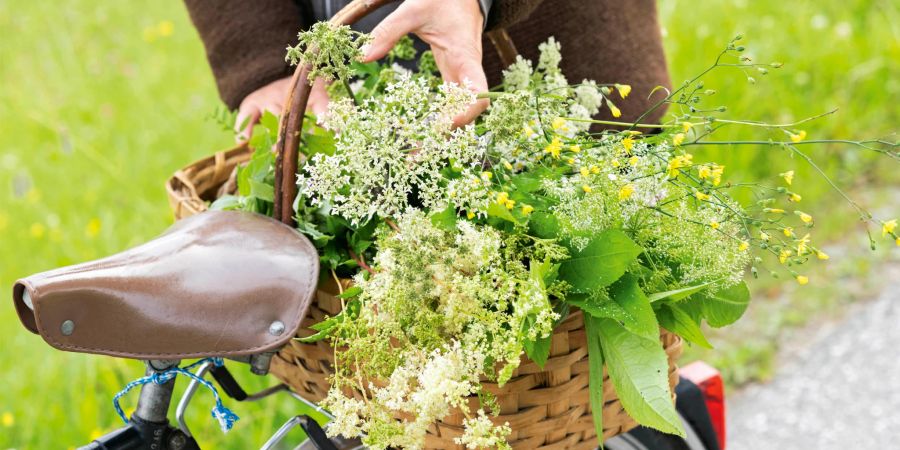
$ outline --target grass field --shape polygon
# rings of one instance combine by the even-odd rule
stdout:
[[[109,254],[141,242],[161,232],[172,221],[161,185],[176,168],[233,143],[230,134],[208,118],[219,103],[201,46],[181,3],[138,0],[126,2],[0,0],[0,187],[0,292],[8,293],[16,277]],[[742,74],[726,70],[710,76],[707,86],[719,90],[718,101],[729,107],[731,117],[786,122],[840,107],[838,114],[805,128],[811,137],[884,136],[900,128],[900,7],[894,0],[748,1],[697,0],[660,2],[671,69],[676,83],[702,70],[729,39],[741,31],[750,54],[759,61],[785,61],[785,67],[748,84]],[[138,362],[57,352],[22,329],[8,299],[0,303],[0,448],[32,449],[70,448],[119,425],[109,401],[114,393],[143,370]],[[699,159],[723,159],[735,178],[769,176],[793,167],[806,202],[815,203],[810,212],[824,219],[830,235],[838,235],[838,225],[852,227],[852,211],[842,206],[808,168],[764,148],[720,148],[695,153]],[[280,423],[298,410],[292,400],[271,401],[258,405],[231,405],[242,418],[233,433],[223,438],[209,417],[210,395],[200,394],[191,413],[193,427],[206,448],[257,448]],[[837,181],[848,187],[895,179],[896,165],[875,163],[857,150],[834,146],[814,151]],[[747,131],[733,130],[724,136],[748,138]],[[242,377],[257,388],[271,381]]]

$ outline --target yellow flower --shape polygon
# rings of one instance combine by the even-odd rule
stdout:
[[[718,230],[720,227],[720,223],[714,220],[710,222],[710,227],[715,230]]]
[[[629,85],[625,84],[615,84],[615,87],[619,93],[621,97],[621,98],[625,99],[630,93],[632,89],[633,88]]]
[[[717,186],[721,183],[721,179],[725,169],[724,165],[713,164],[712,171],[712,176],[713,186]]]
[[[790,134],[790,139],[795,143],[799,142],[805,139],[807,135],[807,133],[803,130],[802,130],[798,132],[800,133],[794,134]]]
[[[607,105],[613,117],[617,118],[621,117],[622,114],[619,108],[617,107],[612,103],[608,101],[607,100]]]
[[[749,249],[750,245],[747,241],[741,241],[741,242],[738,247],[738,250],[741,251],[745,251]]]
[[[690,122],[683,122],[682,124],[683,130],[686,134],[693,126],[694,125]]]
[[[505,204],[509,199],[509,194],[506,192],[501,192],[496,195],[496,202],[500,204]]]
[[[760,233],[760,239],[765,242],[767,242],[770,240],[770,236],[766,233],[762,231]]]
[[[568,129],[566,120],[560,117],[556,117],[551,123],[552,128],[556,131],[567,131]]]
[[[683,142],[685,138],[685,134],[683,133],[678,133],[673,136],[672,141],[673,145],[676,146],[680,146]]]
[[[806,223],[810,223],[813,221],[813,217],[809,214],[798,211],[797,212],[802,222]]]
[[[616,159],[615,159],[611,161],[611,165],[615,168],[619,168],[621,165],[621,163]]]
[[[783,177],[787,185],[792,185],[792,183],[794,176],[794,172],[795,171],[791,170],[780,174],[781,177]]]
[[[622,201],[630,198],[634,192],[634,186],[631,184],[626,184],[619,189],[618,196],[619,200]]]
[[[512,210],[514,207],[516,203],[516,201],[510,199],[505,202],[505,205],[507,209]]]
[[[4,412],[0,418],[0,424],[1,422],[4,427],[11,427],[13,426],[15,422],[14,417],[11,412]]]
[[[570,151],[574,153],[578,153],[582,150],[580,146],[576,144],[577,145],[571,145],[569,149],[570,149]]]
[[[473,219],[475,217],[475,213],[470,211],[467,214],[467,218],[469,219]]]
[[[629,164],[634,167],[635,166],[637,166],[639,162],[639,157],[635,156],[631,156],[633,157],[629,158]]]
[[[547,153],[551,154],[553,157],[558,159],[562,148],[562,143],[558,138],[554,137],[550,144],[547,145],[544,150]]]
[[[567,163],[572,164],[576,163],[575,162],[575,159],[570,157],[566,159]]]
[[[700,191],[695,191],[694,194],[697,199],[703,201],[709,200],[710,196]]]
[[[699,167],[698,171],[698,175],[700,179],[705,179],[709,177],[710,177],[712,171],[710,167],[706,165],[704,165]]]
[[[817,258],[820,260],[826,260],[830,259],[830,256],[824,252],[820,250],[818,251],[817,252]]]
[[[799,202],[802,200],[802,196],[799,196],[801,195],[795,193],[791,193],[789,200],[793,202]]]
[[[792,227],[786,227],[782,230],[783,232],[783,234],[787,237],[791,237],[794,235]]]
[[[598,166],[594,165],[590,168],[592,174],[599,174],[600,172],[600,170]]]
[[[522,212],[524,215],[528,215],[532,213],[534,211],[534,207],[530,206],[532,205],[523,204],[522,207]]]
[[[174,28],[174,23],[168,20],[160,21],[157,26],[157,30],[158,34],[162,37],[167,37],[172,35]]]
[[[592,192],[592,188],[588,185],[584,185],[583,184],[582,189],[585,193],[589,193]]]
[[[809,280],[809,279],[807,276],[799,275],[795,277],[797,281],[800,285],[804,285],[808,284]]]
[[[785,264],[787,260],[787,258],[791,256],[793,251],[785,249],[780,252],[779,256],[779,260],[781,264]]]
[[[806,253],[808,244],[810,239],[810,235],[807,233],[804,237],[798,240],[797,241],[797,253],[798,255],[802,255]]]
[[[683,155],[679,155],[670,160],[667,167],[669,177],[676,177],[680,173],[680,169],[692,165],[692,154],[685,154]]]
[[[512,164],[505,160],[503,162],[504,167],[508,170],[513,170],[513,168]]]
[[[900,246],[900,237],[898,237],[895,242],[897,246]]]
[[[634,145],[634,140],[630,137],[625,137],[621,142],[626,151],[630,152],[632,149]]]
[[[777,208],[766,208],[765,207],[764,212],[778,214],[783,214],[785,211],[783,209]]]
[[[488,181],[492,179],[493,175],[493,173],[489,171],[486,171],[481,173],[481,177],[484,181]]]
[[[894,234],[895,230],[897,226],[897,219],[893,219],[882,223],[882,229],[883,237],[889,234]]]
[[[42,238],[45,234],[46,228],[43,224],[39,223],[33,223],[30,227],[29,231],[31,236],[36,239]]]
[[[99,233],[101,229],[101,221],[97,218],[93,218],[87,223],[85,230],[85,235],[91,238],[96,237]]]
[[[526,125],[523,129],[523,132],[526,138],[530,138],[537,134],[536,133],[532,127]]]
[[[580,175],[584,177],[585,177],[589,176],[590,172],[590,171],[587,167],[583,167],[581,168],[580,169]]]

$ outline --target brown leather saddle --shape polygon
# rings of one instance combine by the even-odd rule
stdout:
[[[177,359],[197,357],[231,357],[275,351],[294,336],[316,290],[319,271],[319,256],[311,243],[296,230],[270,218],[251,213],[211,211],[184,219],[150,242],[103,259],[37,274],[17,281],[13,292],[16,311],[26,328],[41,335],[51,346],[61,350],[142,359]]]

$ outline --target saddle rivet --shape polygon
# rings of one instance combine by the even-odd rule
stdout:
[[[285,329],[285,326],[283,322],[276,320],[270,325],[269,329],[269,333],[275,336],[278,336],[284,333]]]
[[[65,320],[61,325],[60,330],[63,335],[67,336],[71,335],[74,331],[75,325],[73,321],[71,320]]]

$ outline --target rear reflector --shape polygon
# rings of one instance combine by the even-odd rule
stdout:
[[[679,375],[689,380],[699,387],[703,395],[705,402],[712,424],[713,429],[716,434],[718,441],[720,450],[726,450],[726,427],[724,386],[720,373],[716,369],[702,361],[697,361],[679,369]]]

